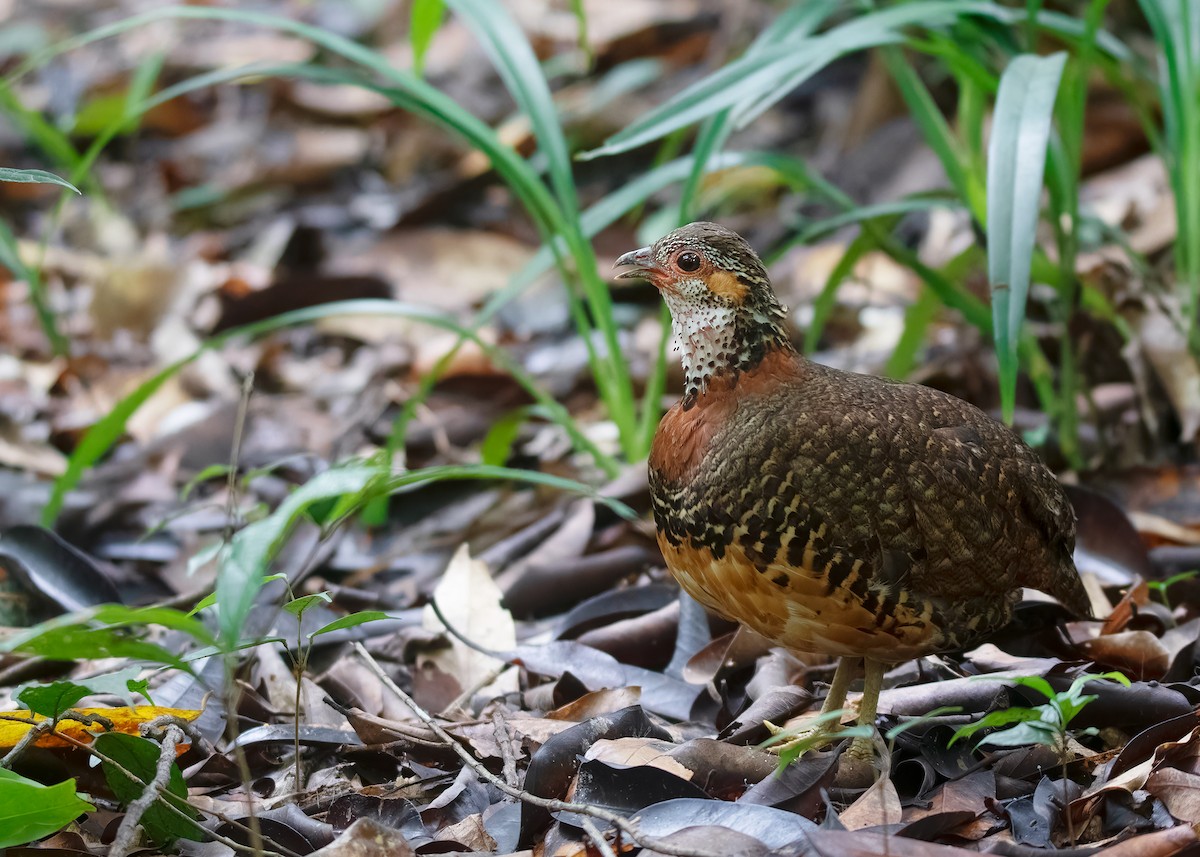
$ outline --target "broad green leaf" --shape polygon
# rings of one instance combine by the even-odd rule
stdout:
[[[987,206],[988,270],[992,299],[994,336],[999,368],[1002,408],[1006,422],[1012,423],[1018,367],[1018,350],[1030,278],[1053,109],[1067,54],[1059,53],[1051,56],[1021,55],[1012,60],[1001,77],[988,153]]]
[[[95,807],[76,792],[76,780],[69,779],[51,786],[47,786],[0,767],[0,849],[27,844],[59,831],[85,812],[95,811]]]
[[[979,742],[980,746],[990,746],[1011,747],[1038,744],[1054,748],[1058,748],[1062,732],[1058,725],[1039,720],[1030,720],[1007,729],[997,731],[985,737]]]
[[[160,753],[159,745],[146,739],[118,732],[109,732],[98,735],[93,745],[96,751],[106,757],[101,763],[106,781],[120,802],[126,806],[141,797],[147,787],[142,784],[154,781]],[[205,838],[204,831],[190,819],[199,819],[199,813],[187,803],[188,789],[178,765],[172,761],[167,787],[160,795],[159,799],[143,815],[141,824],[147,835],[157,844],[166,845],[178,839],[201,841]],[[184,813],[184,819],[160,803],[169,802]],[[125,774],[117,765],[141,779],[141,784]]]

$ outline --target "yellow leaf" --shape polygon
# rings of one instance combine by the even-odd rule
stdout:
[[[196,710],[179,709],[151,706],[140,706],[135,708],[103,708],[71,709],[74,713],[104,717],[112,723],[112,731],[135,735],[139,734],[139,726],[156,718],[167,715],[176,717],[189,722],[194,720],[203,712]],[[80,742],[91,743],[94,734],[107,730],[99,724],[90,725],[69,719],[69,714],[60,720],[55,731],[40,736],[35,743],[39,747],[69,747],[74,745],[58,735],[66,735]],[[12,748],[27,734],[33,725],[47,718],[28,711],[0,712],[0,749]]]

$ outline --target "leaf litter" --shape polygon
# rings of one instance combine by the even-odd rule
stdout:
[[[71,742],[110,728],[63,718],[64,744],[17,755],[11,767],[36,782],[71,778],[103,807],[26,851],[96,852],[150,781],[184,795],[199,819],[142,818],[147,831],[182,854],[218,854],[256,843],[282,854],[642,854],[941,855],[1046,851],[1161,856],[1200,850],[1200,692],[1196,685],[1200,503],[1194,466],[1168,463],[1155,450],[1195,435],[1195,370],[1150,282],[1099,251],[1079,256],[1080,277],[1108,295],[1132,331],[1129,366],[1097,395],[1110,462],[1071,494],[1081,517],[1078,558],[1102,622],[1068,623],[1055,605],[1031,599],[993,644],[892,669],[879,705],[879,776],[866,791],[840,789],[834,776],[840,745],[806,754],[784,769],[762,748],[764,719],[799,727],[812,719],[831,672],[828,657],[777,651],[678,596],[651,538],[644,467],[628,466],[606,490],[635,509],[637,521],[547,486],[461,481],[419,483],[392,497],[385,516],[328,529],[324,517],[349,487],[315,495],[304,516],[259,528],[273,543],[247,541],[225,644],[245,645],[229,672],[186,614],[212,589],[230,533],[264,522],[295,490],[349,457],[387,449],[396,420],[435,365],[443,374],[408,420],[395,469],[474,462],[485,447],[499,463],[595,482],[597,473],[484,346],[499,344],[566,405],[595,444],[615,450],[556,278],[492,318],[444,364],[457,335],[408,319],[348,316],[229,343],[186,366],[122,427],[111,451],[69,492],[53,532],[35,525],[84,430],[171,361],[188,357],[211,334],[346,298],[395,299],[430,306],[465,324],[534,257],[539,239],[484,160],[368,90],[295,82],[201,89],[148,116],[95,162],[93,189],[63,208],[47,247],[40,240],[50,200],[33,185],[0,185],[25,264],[38,264],[72,351],[57,356],[39,330],[28,290],[14,276],[0,285],[0,583],[5,593],[0,652],[3,722],[18,725],[18,687],[70,680],[90,696],[80,715],[101,716],[133,739],[146,716],[202,712],[159,782],[151,739],[127,752],[148,763],[143,777],[106,779]],[[635,60],[655,64],[623,108],[631,117],[684,87],[695,65],[736,34],[736,24],[682,0],[619,14],[588,2],[592,60],[557,91],[582,149],[618,131],[604,73]],[[915,134],[892,131],[852,83],[834,76],[742,133],[764,149],[804,138],[840,185],[861,181],[864,203],[944,183]],[[883,372],[921,285],[908,269],[875,251],[859,260],[828,321],[819,356],[830,362]],[[97,123],[129,87],[148,38],[135,30],[68,54],[15,89],[27,106]],[[1159,254],[1174,240],[1166,180],[1156,159],[1099,154],[1081,195],[1142,254]],[[450,16],[430,47],[426,74],[525,153],[536,144],[464,27]],[[249,62],[307,62],[310,42],[207,21],[208,39],[166,21],[155,31],[166,80]],[[1133,683],[1093,682],[1063,744],[952,741],[958,730],[991,714],[1046,704],[1029,681],[1065,695],[1081,675],[1114,669]],[[939,317],[919,378],[988,405],[980,342],[955,322]],[[844,229],[782,257],[773,270],[802,334],[813,301],[850,244]],[[412,55],[394,4],[320,3],[310,13],[335,31],[372,39],[402,67]],[[728,223],[764,241],[778,237],[775,197],[749,172],[730,171],[709,190],[743,202],[726,208]],[[641,381],[659,341],[653,294],[616,291]],[[571,56],[575,17],[520,2],[514,11],[544,56]],[[968,220],[938,213],[922,234],[924,254],[950,260],[971,237]],[[64,1],[26,18],[45,37],[66,35],[85,6]],[[643,166],[628,158],[610,175],[580,170],[582,193],[592,201]],[[857,111],[841,147],[814,131],[817,117]],[[619,222],[597,235],[597,247],[636,247],[632,228]],[[852,166],[881,163],[862,140],[896,154],[885,183]],[[7,128],[0,137],[6,166],[30,155]],[[279,604],[327,592],[295,616]],[[277,0],[274,11],[301,16],[298,4]]]

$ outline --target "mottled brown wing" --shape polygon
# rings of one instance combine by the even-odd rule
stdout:
[[[1032,450],[1007,429],[969,407],[956,402],[960,423],[933,429],[910,471],[912,500],[926,543],[939,545],[915,585],[923,590],[973,596],[1005,592],[1021,586],[1039,589],[1068,600],[1068,605],[1077,608],[1081,590],[1071,560],[1075,529],[1074,512],[1056,479]]]

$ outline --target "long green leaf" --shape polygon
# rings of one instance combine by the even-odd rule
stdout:
[[[740,128],[800,83],[843,54],[875,46],[900,42],[904,28],[919,26],[928,29],[948,26],[964,16],[977,16],[1005,23],[1024,19],[1026,12],[994,3],[965,0],[917,0],[862,15],[815,37],[767,50],[756,56],[745,56],[692,85],[638,119],[606,141],[604,145],[580,156],[585,159],[620,153],[652,141],[731,107],[740,105],[745,109],[739,120]],[[1043,29],[1067,39],[1078,38],[1085,32],[1083,23],[1061,14],[1043,13],[1038,20]],[[1129,57],[1128,48],[1108,33],[1097,34],[1096,45],[1117,58]]]
[[[681,195],[679,225],[689,222],[694,216],[693,209],[702,178],[708,168],[709,159],[720,151],[736,123],[743,119],[754,104],[749,104],[727,108],[706,120],[692,153],[692,168]],[[753,57],[767,50],[811,35],[839,5],[838,0],[812,0],[806,3],[795,3],[779,15],[747,48],[744,56]],[[789,91],[800,82],[782,84],[785,91]]]
[[[479,40],[519,107],[529,118],[541,152],[546,156],[552,185],[565,212],[569,215],[578,208],[570,155],[556,107],[540,65],[524,33],[503,5],[489,0],[447,0],[448,4],[463,20]]]
[[[926,86],[899,47],[887,46],[882,49],[881,54],[894,82],[908,106],[911,117],[920,130],[925,141],[937,156],[952,186],[977,220],[984,216],[984,192],[970,172],[969,156],[950,127]]]
[[[36,183],[53,184],[73,191],[77,194],[82,194],[80,190],[68,181],[54,174],[42,170],[30,169],[19,169],[0,167],[0,182],[29,183]]]
[[[1183,287],[1185,312],[1195,349],[1200,350],[1196,342],[1196,317],[1200,299],[1200,4],[1195,0],[1140,0],[1142,11],[1151,27],[1158,50],[1158,71],[1164,126],[1162,155],[1167,166],[1175,198],[1177,230],[1175,253],[1177,277]]]
[[[1030,278],[1054,103],[1067,55],[1061,53],[1046,57],[1024,54],[1012,60],[1001,78],[988,157],[988,195],[987,202],[988,270],[991,287],[994,337],[998,361],[1002,408],[1005,421],[1012,422],[1018,365],[1018,348]]]
[[[291,326],[306,324],[337,315],[360,315],[407,318],[457,333],[478,346],[501,368],[522,384],[549,416],[561,425],[578,447],[595,457],[598,462],[608,463],[608,457],[580,432],[566,408],[539,388],[532,378],[502,350],[484,341],[473,331],[434,309],[385,300],[365,299],[330,303],[294,311],[227,331],[206,341],[196,352],[171,364],[149,379],[115,405],[111,411],[89,428],[69,458],[66,470],[55,482],[41,519],[44,525],[51,526],[57,517],[68,492],[77,485],[86,470],[103,456],[123,434],[128,421],[137,410],[175,374],[207,351],[218,348],[236,337],[253,337]]]
[[[241,642],[241,634],[270,563],[301,516],[312,506],[318,502],[360,492],[373,480],[381,479],[385,473],[379,465],[352,464],[327,470],[315,476],[291,493],[270,516],[245,527],[235,535],[218,569],[215,591],[219,638],[222,645],[230,651]]]
[[[44,282],[38,270],[25,264],[21,258],[16,237],[4,222],[0,220],[0,265],[6,268],[17,278],[25,282],[29,292],[30,299],[42,329],[56,355],[66,355],[70,347],[68,341],[58,329],[56,317],[47,295]]]

